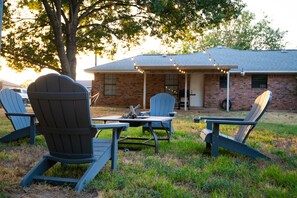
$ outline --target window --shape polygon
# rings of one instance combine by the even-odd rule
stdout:
[[[112,74],[105,74],[104,85],[104,95],[107,96],[112,96],[116,95],[116,75]]]
[[[267,88],[267,75],[252,75],[252,88]]]
[[[220,85],[219,83],[220,87],[221,88],[227,88],[227,76],[220,76],[220,80],[219,78],[220,82],[219,81]]]
[[[169,93],[175,95],[173,94],[178,94],[178,75],[174,74],[166,74],[165,77],[165,92]]]

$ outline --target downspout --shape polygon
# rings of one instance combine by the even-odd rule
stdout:
[[[147,76],[145,71],[144,73],[144,77],[143,92],[143,109],[146,109],[146,84]]]
[[[230,92],[229,94],[230,85],[229,81],[230,83],[230,73],[228,70],[227,75],[227,90],[226,105],[226,111],[229,112],[229,104],[230,106],[229,102]]]

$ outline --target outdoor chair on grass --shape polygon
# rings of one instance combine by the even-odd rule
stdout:
[[[39,78],[29,86],[28,91],[29,98],[33,109],[39,122],[38,129],[45,138],[49,152],[49,154],[44,155],[42,160],[30,171],[26,175],[21,182],[20,185],[24,187],[29,185],[35,181],[42,181],[57,184],[62,184],[66,183],[75,184],[75,191],[82,191],[85,185],[91,181],[105,165],[111,159],[111,166],[112,170],[116,170],[117,162],[117,157],[118,147],[117,140],[122,130],[126,130],[130,124],[124,123],[118,123],[102,124],[92,125],[91,120],[89,102],[89,94],[87,89],[83,86],[75,82],[70,78],[66,76],[57,74],[49,74]],[[51,176],[43,176],[44,173],[57,163],[60,162],[66,169],[68,164],[84,164],[88,162],[89,166],[81,178],[66,178]],[[112,129],[112,139],[100,139],[94,138],[98,130]]]
[[[208,117],[203,117],[195,118],[193,122],[198,122],[202,120],[206,120],[207,125],[205,129],[201,131],[200,136],[206,143],[206,149],[211,151],[211,156],[218,156],[218,148],[222,147],[233,151],[253,158],[264,158],[268,159],[270,158],[245,144],[246,139],[247,140],[248,136],[255,126],[266,110],[272,98],[272,94],[271,91],[267,90],[259,96],[256,99],[248,115],[244,118],[230,118]],[[231,137],[221,134],[219,129],[220,125],[240,125],[239,129],[235,137]]]
[[[33,113],[27,113],[22,97],[17,93],[10,89],[3,89],[0,93],[0,102],[6,113],[7,118],[10,120],[13,126],[14,130],[10,133],[0,138],[0,142],[4,142],[5,143],[13,141],[15,141],[22,138],[29,137],[30,139],[30,144],[34,144],[35,142],[36,131],[35,122],[36,121],[35,116]]]
[[[167,93],[159,93],[151,97],[150,102],[150,111],[140,113],[141,115],[158,116],[168,116],[173,117],[177,114],[174,112],[175,98],[171,95]],[[168,122],[163,123],[164,127],[160,124],[162,123],[156,122],[152,123],[152,128],[155,129],[164,129],[168,130],[170,138],[174,130],[174,129],[172,125],[172,121],[168,121]],[[147,123],[146,125],[144,125],[142,130],[144,132],[149,129],[149,127]]]

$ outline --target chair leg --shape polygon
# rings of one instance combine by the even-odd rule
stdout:
[[[122,130],[123,129],[113,129],[112,143],[111,154],[111,169],[114,171],[118,170],[117,169],[118,151],[118,139]]]
[[[146,127],[142,127],[142,132],[144,135],[146,131],[148,131],[150,130]]]
[[[213,127],[213,129],[211,141],[211,156],[216,157],[218,156],[219,140],[219,126],[218,124],[214,124]]]
[[[36,130],[35,121],[35,117],[31,117],[30,120],[30,144],[33,145],[35,144],[36,140]]]
[[[257,150],[248,146],[248,145],[242,143],[232,142],[231,143],[222,145],[223,147],[238,153],[241,154],[245,155],[252,158],[259,158],[270,159],[269,157],[263,154]]]
[[[9,134],[5,136],[0,138],[0,142],[7,143],[13,141],[15,141],[22,138],[29,137],[30,133],[30,127],[28,127],[14,131]]]
[[[110,158],[110,153],[108,154],[106,154],[100,157],[101,158],[95,161],[96,162],[91,163],[89,167],[84,174],[79,180],[76,185],[75,188],[76,191],[80,192],[84,189],[85,185],[89,183],[99,172],[105,165]]]
[[[58,162],[51,160],[50,160],[46,158],[43,158],[36,166],[27,173],[20,183],[20,186],[24,187],[29,185],[32,184],[33,180],[35,176],[40,176],[44,174],[44,173],[54,165]]]
[[[206,143],[206,152],[210,153],[211,149],[211,144],[207,142]]]
[[[217,157],[218,155],[218,149],[219,147],[217,143],[213,143],[211,146],[211,156],[213,157]]]

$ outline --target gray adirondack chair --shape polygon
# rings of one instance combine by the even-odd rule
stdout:
[[[139,113],[142,115],[157,116],[170,116],[172,117],[176,115],[176,112],[174,112],[175,98],[171,95],[167,93],[159,93],[151,97],[150,102],[150,111],[143,112]],[[164,129],[168,130],[170,134],[169,133],[170,137],[174,131],[174,129],[172,125],[172,121],[168,121],[168,122],[163,123],[164,127],[160,124],[162,123],[156,122],[152,123],[152,128],[155,129]],[[149,124],[147,124],[143,126],[143,133],[144,131],[149,130],[148,125]]]
[[[10,89],[3,89],[0,93],[0,101],[2,106],[6,112],[6,115],[13,125],[14,131],[13,131],[7,135],[0,138],[0,142],[5,142],[5,143],[17,140],[22,138],[29,137],[30,139],[30,144],[34,144],[35,142],[36,131],[35,122],[36,121],[34,113],[27,113],[26,109],[21,96],[17,93]]]
[[[122,130],[126,130],[130,124],[124,123],[99,124],[95,125],[91,123],[89,103],[89,97],[88,90],[83,86],[75,82],[70,78],[66,76],[57,74],[49,74],[39,78],[29,86],[28,91],[29,98],[33,109],[39,121],[38,127],[45,138],[48,147],[49,153],[44,155],[42,160],[30,171],[26,174],[20,184],[22,187],[27,186],[36,181],[42,181],[57,184],[62,184],[66,183],[75,184],[75,191],[82,191],[86,184],[92,180],[105,165],[111,159],[111,166],[112,170],[116,170],[118,146],[117,140]],[[89,163],[89,167],[81,178],[68,178],[43,176],[45,172],[58,162],[62,163],[67,169],[67,164],[80,164]],[[112,129],[112,139],[98,139],[94,137],[98,130]]]
[[[194,119],[194,122],[198,122],[202,120],[206,120],[207,125],[206,129],[201,131],[200,136],[206,143],[206,148],[211,151],[211,156],[218,156],[218,148],[222,147],[253,158],[270,158],[255,149],[248,146],[245,143],[250,133],[253,129],[266,110],[272,98],[272,94],[271,91],[267,90],[259,96],[256,99],[248,115],[244,118],[230,118],[208,117],[204,117],[204,116]],[[220,125],[241,125],[235,137],[230,137],[220,133],[219,129]]]

